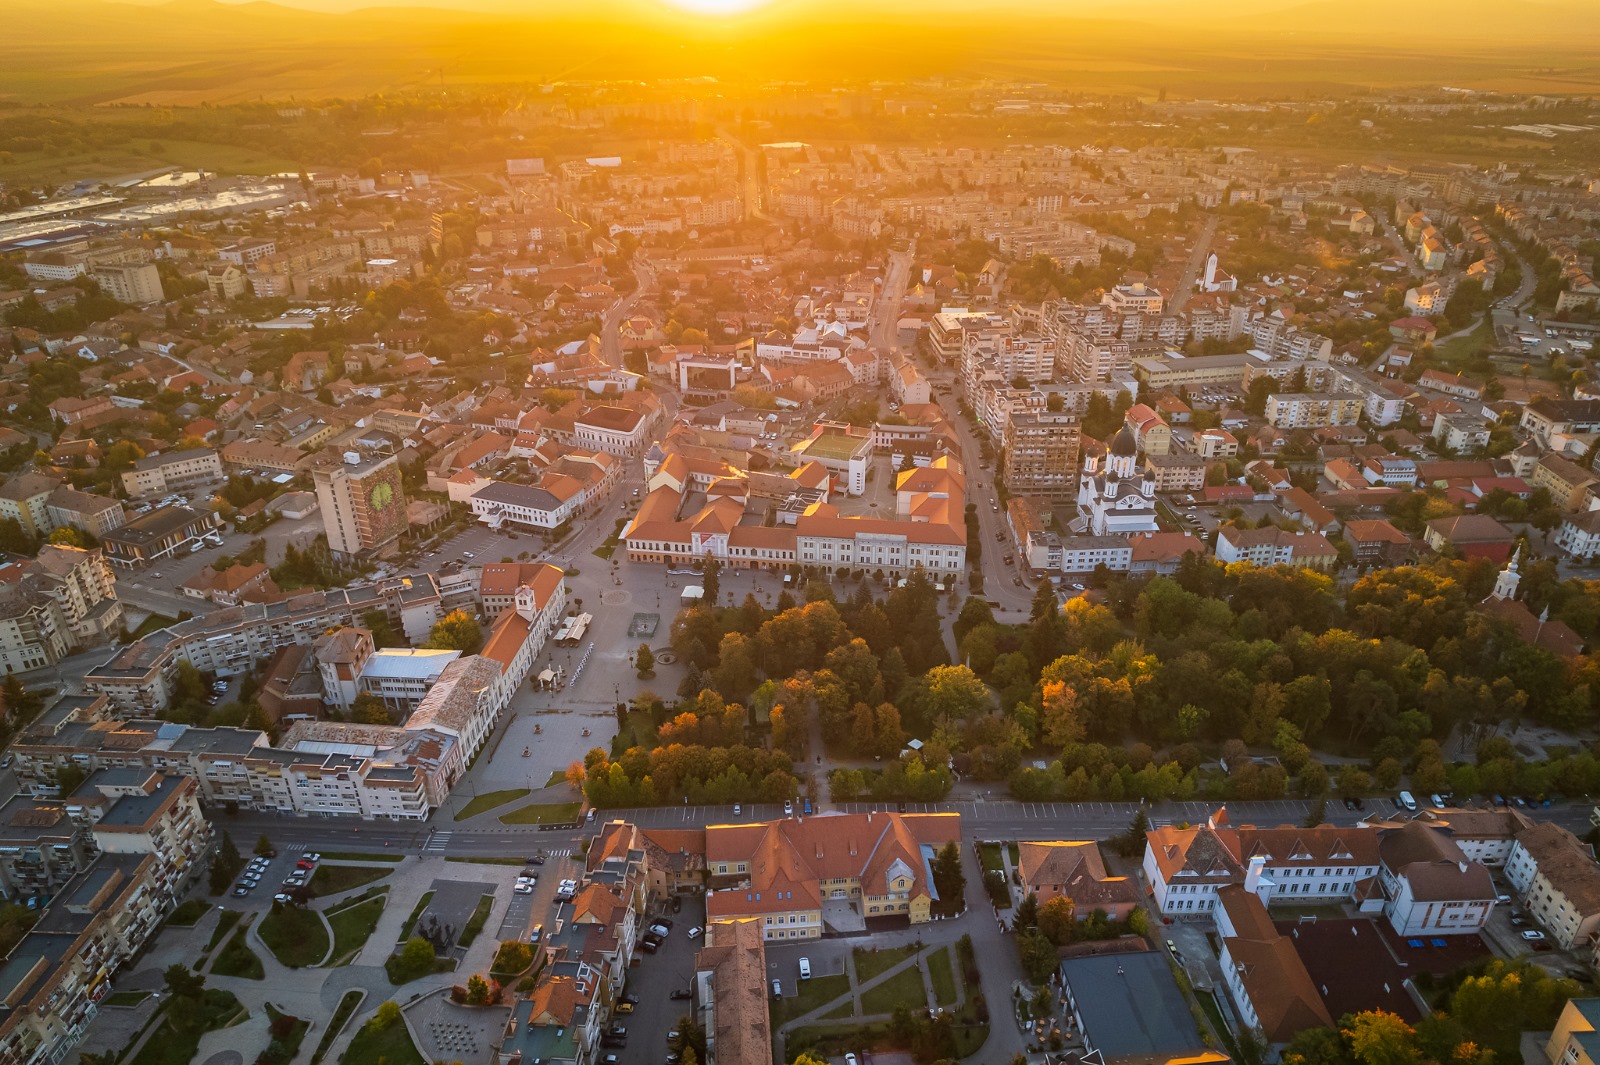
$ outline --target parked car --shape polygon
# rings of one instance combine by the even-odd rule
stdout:
[[[742,804],[735,803],[733,807],[733,815],[736,817],[742,816]]]
[[[1527,941],[1534,942],[1545,940],[1545,935],[1542,931],[1535,929],[1525,929],[1520,934],[1521,938]]]
[[[652,924],[649,928],[650,933],[664,939],[669,935],[670,930],[659,924]]]
[[[693,996],[693,991],[683,988],[679,988],[671,991],[669,997],[673,1000],[690,1000]]]
[[[528,883],[517,883],[513,888],[514,894],[521,895],[532,895],[535,889],[533,885]]]
[[[786,800],[784,803],[784,816],[788,817],[793,815],[793,806],[792,801]]]
[[[251,887],[239,886],[234,889],[232,893],[235,897],[244,897],[251,894]]]
[[[690,928],[686,934],[688,939],[693,940],[698,938],[702,934],[703,930],[699,925],[694,927]]]

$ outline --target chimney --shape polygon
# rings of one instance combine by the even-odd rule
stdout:
[[[1250,859],[1244,884],[1245,890],[1260,897],[1262,890],[1262,885],[1265,857],[1258,855]]]

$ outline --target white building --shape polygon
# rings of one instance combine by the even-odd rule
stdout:
[[[1149,473],[1139,471],[1138,450],[1133,431],[1125,425],[1109,445],[1103,472],[1099,454],[1087,455],[1081,477],[1077,503],[1081,521],[1088,532],[1095,536],[1110,536],[1159,531],[1154,501],[1155,481]]]

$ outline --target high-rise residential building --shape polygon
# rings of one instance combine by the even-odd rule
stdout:
[[[396,456],[365,456],[356,452],[344,452],[342,462],[313,469],[313,479],[330,551],[341,558],[376,554],[396,541],[407,525],[402,473]]]
[[[1004,437],[1003,479],[1011,494],[1071,498],[1077,487],[1076,473],[1081,444],[1081,432],[1076,415],[1064,412],[1026,411],[1013,415],[1007,425]]]
[[[166,298],[157,266],[149,263],[107,264],[95,267],[92,276],[106,294],[123,303],[144,305],[162,302]]]

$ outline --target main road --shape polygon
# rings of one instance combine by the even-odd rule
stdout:
[[[634,290],[613,303],[606,312],[601,324],[601,355],[607,364],[620,369],[623,365],[619,331],[621,321],[626,318],[654,281],[653,266],[637,251],[632,264],[636,281]]]
[[[301,818],[253,813],[216,816],[216,823],[241,843],[264,833],[280,846],[297,844],[312,850],[372,850],[446,857],[518,856],[557,850],[576,850],[582,837],[592,835],[603,821],[619,818],[654,828],[698,828],[715,824],[754,822],[782,818],[781,805],[745,805],[736,816],[733,806],[668,806],[597,811],[593,823],[549,828],[499,825],[486,815],[463,824],[441,819],[420,823],[353,821],[342,818]],[[1126,831],[1140,807],[1138,803],[1116,802],[1040,803],[981,799],[973,801],[903,804],[907,813],[960,813],[964,835],[967,839],[1107,839]],[[1226,805],[1232,824],[1303,825],[1310,806],[1305,800],[1233,801]],[[1201,823],[1220,803],[1192,801],[1161,803],[1145,809],[1151,826]],[[1363,811],[1346,811],[1338,800],[1328,800],[1323,813],[1328,824],[1351,826],[1366,817],[1385,817],[1396,810],[1391,800],[1371,799]],[[1589,831],[1590,806],[1565,804],[1529,813],[1580,834]],[[817,808],[821,816],[833,812],[864,813],[896,808],[896,804],[824,803]]]

